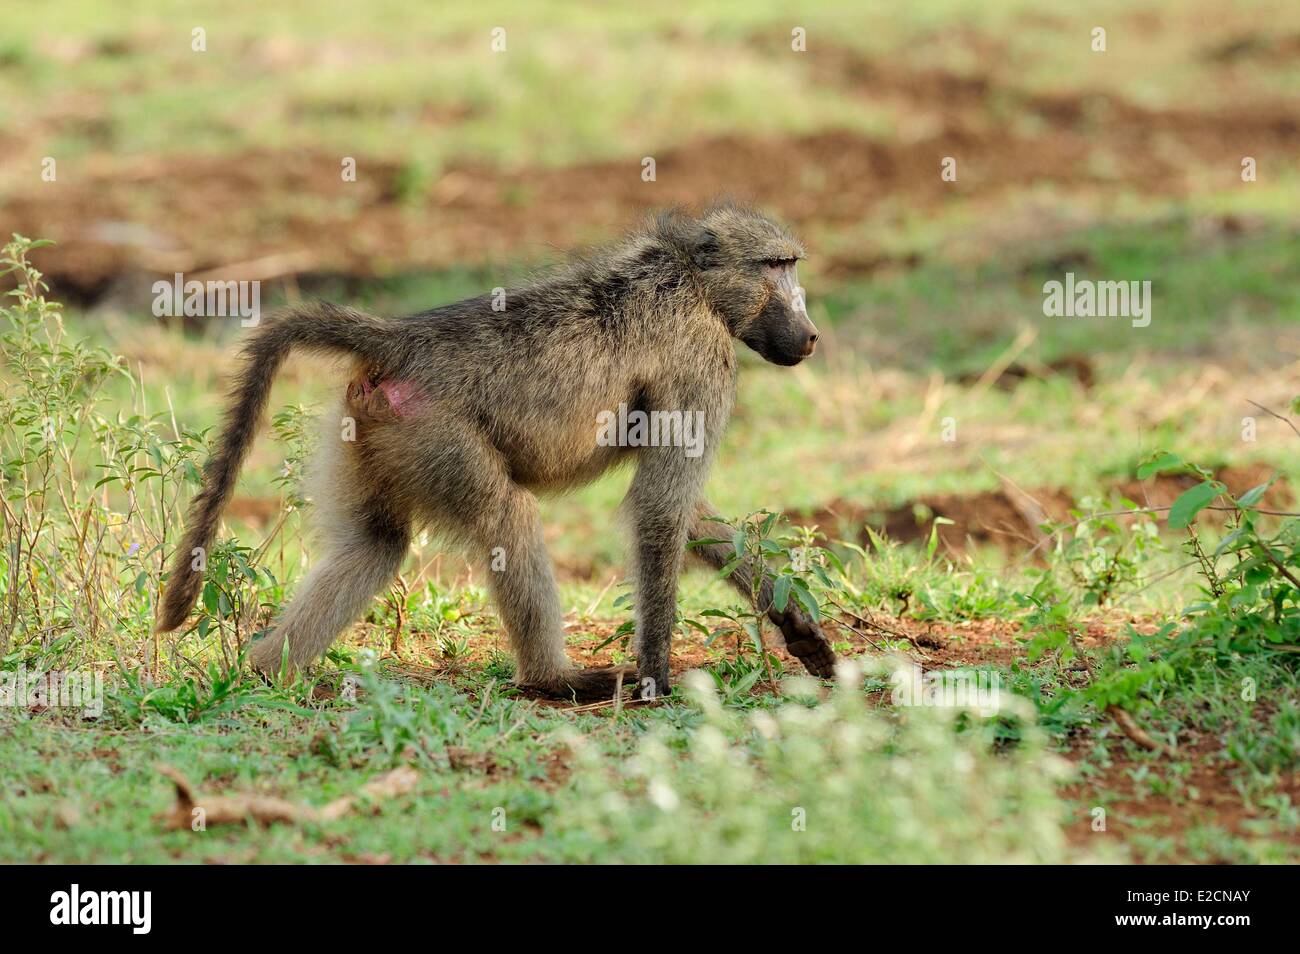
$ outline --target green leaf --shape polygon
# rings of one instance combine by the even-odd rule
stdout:
[[[202,603],[206,611],[214,616],[218,615],[219,599],[219,591],[216,585],[210,581],[206,581],[202,591]]]
[[[682,621],[683,625],[689,626],[698,631],[707,638],[710,634],[710,629],[698,620],[690,618],[684,618]]]
[[[773,592],[773,605],[779,612],[784,612],[787,607],[792,585],[794,581],[792,577],[788,576],[781,576],[776,581]]]
[[[939,542],[938,531],[938,527],[942,525],[952,525],[955,523],[952,519],[940,516],[936,516],[933,521],[927,545],[926,552],[927,559],[931,558],[936,551]]]
[[[620,625],[616,631],[604,640],[596,647],[594,651],[599,651],[619,639],[628,636],[634,632],[635,628],[635,621],[629,620]]]
[[[737,557],[729,562],[720,569],[717,575],[718,579],[724,579],[730,576],[733,571],[743,562],[743,557]]]
[[[715,545],[727,544],[731,542],[723,539],[711,538],[700,538],[702,539],[692,540],[687,543],[687,548],[698,548]]]
[[[793,588],[796,599],[804,608],[812,618],[814,622],[820,622],[820,608],[817,601],[812,595],[805,585],[799,580],[793,581]]]
[[[1265,483],[1250,489],[1237,500],[1237,504],[1242,507],[1251,507],[1258,503],[1276,478],[1274,477]]]
[[[1165,452],[1160,454],[1152,460],[1140,466],[1137,471],[1137,478],[1145,479],[1163,471],[1177,469],[1184,466],[1184,461],[1176,454]]]
[[[1238,527],[1222,539],[1217,546],[1213,554],[1215,558],[1220,556],[1226,551],[1233,547],[1237,542],[1246,532],[1245,527]]]
[[[1171,508],[1168,518],[1168,526],[1175,529],[1187,527],[1192,523],[1198,513],[1212,502],[1218,495],[1227,489],[1221,482],[1207,480],[1191,488],[1178,497]]]

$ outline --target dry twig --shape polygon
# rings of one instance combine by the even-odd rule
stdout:
[[[170,810],[155,816],[171,829],[193,829],[200,819],[202,826],[225,824],[246,824],[251,821],[263,825],[277,823],[300,824],[335,820],[347,814],[364,801],[373,801],[409,793],[418,781],[418,773],[409,766],[404,766],[368,781],[356,795],[340,797],[320,808],[291,802],[281,798],[253,795],[200,796],[197,790],[180,771],[170,765],[159,765],[156,770],[173,782],[176,790],[176,802]]]

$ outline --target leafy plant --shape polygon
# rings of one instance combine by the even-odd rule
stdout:
[[[1188,530],[1187,546],[1201,567],[1205,599],[1187,608],[1191,631],[1218,652],[1251,652],[1270,645],[1300,646],[1300,519],[1286,515],[1274,529],[1265,529],[1268,516],[1259,512],[1259,503],[1277,476],[1235,498],[1221,482],[1211,479],[1206,471],[1165,452],[1143,466],[1139,473],[1192,472],[1205,479],[1179,496],[1167,513],[1170,527]],[[1228,513],[1228,530],[1211,553],[1206,553],[1195,527],[1198,516],[1212,505]]]
[[[714,678],[728,688],[728,698],[741,698],[758,680],[755,670],[744,662],[750,650],[773,688],[781,666],[779,658],[768,650],[765,634],[770,606],[783,613],[794,600],[815,621],[821,620],[821,606],[813,588],[836,588],[826,569],[828,563],[842,571],[842,564],[832,552],[815,544],[814,528],[797,528],[792,535],[779,539],[775,536],[781,515],[761,509],[734,521],[711,517],[720,527],[730,531],[729,536],[692,541],[690,547],[731,546],[732,556],[717,574],[724,579],[742,570],[746,573],[750,597],[745,606],[727,609],[713,608],[703,611],[700,616],[726,622],[712,627],[698,619],[686,619],[682,622],[702,632],[709,646],[723,634],[736,636],[735,664],[715,673]],[[771,588],[770,604],[764,596],[767,586]],[[743,685],[743,692],[735,691]]]
[[[165,562],[182,520],[182,506],[199,479],[206,433],[178,426],[170,409],[147,411],[139,385],[119,358],[65,331],[60,306],[45,297],[47,288],[28,256],[48,244],[16,236],[0,252],[0,273],[15,283],[0,314],[3,355],[0,413],[9,425],[0,430],[0,654],[7,666],[60,651],[64,667],[112,657],[127,683],[122,698],[131,714],[153,709],[191,720],[229,702],[239,655],[264,600],[279,602],[279,583],[262,563],[266,542],[256,550],[227,540],[206,555],[206,576],[197,619],[185,636],[197,636],[197,649],[182,639],[149,639],[154,605],[162,589]],[[291,461],[301,459],[302,409],[292,408],[276,416],[276,430],[286,440]],[[137,408],[105,410],[102,385],[115,376],[125,380]],[[168,688],[159,688],[169,674],[176,681]]]
[[[1058,707],[1073,699],[1103,711],[1139,711],[1180,687],[1201,686],[1206,674],[1222,672],[1242,657],[1257,656],[1293,670],[1300,647],[1300,521],[1285,514],[1274,530],[1264,529],[1270,516],[1260,512],[1259,504],[1273,479],[1235,497],[1206,470],[1170,452],[1158,452],[1139,467],[1141,479],[1161,473],[1191,474],[1199,479],[1167,508],[1166,524],[1187,534],[1186,547],[1200,570],[1202,599],[1187,608],[1182,621],[1171,621],[1149,635],[1130,627],[1125,637],[1086,654],[1080,647],[1071,602],[1045,576],[1035,591],[1022,597],[1029,610],[1023,619],[1031,661],[1051,651],[1062,668],[1079,658],[1087,678],[1081,687],[1062,678],[1037,701],[1052,697]],[[1105,528],[1113,549],[1093,567],[1105,571],[1100,581],[1107,592],[1134,569],[1129,560],[1114,555],[1115,526]],[[1212,551],[1207,552],[1197,528],[1198,517],[1210,507],[1227,515],[1227,530]],[[1083,577],[1085,591],[1101,594],[1086,583],[1098,577]],[[1136,517],[1145,518],[1147,511],[1132,508]]]
[[[1150,557],[1164,550],[1156,523],[1131,501],[1122,500],[1120,505],[1133,511],[1129,527],[1121,524],[1121,515],[1103,507],[1102,502],[1093,498],[1084,498],[1077,509],[1071,510],[1074,523],[1048,529],[1055,529],[1056,555],[1082,594],[1084,605],[1104,605],[1120,593],[1135,588]]]

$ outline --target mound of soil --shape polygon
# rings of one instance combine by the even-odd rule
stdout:
[[[938,527],[938,536],[945,548],[957,553],[970,545],[997,545],[1012,551],[1034,547],[1043,538],[1039,526],[1045,519],[1054,522],[1070,521],[1075,499],[1060,488],[1043,488],[1021,491],[1009,485],[999,489],[969,494],[934,494],[891,508],[876,508],[853,501],[838,500],[813,512],[791,515],[791,520],[802,525],[816,525],[830,537],[846,533],[854,540],[866,541],[865,524],[882,531],[897,542],[925,542],[929,537],[935,516],[954,521]],[[1142,507],[1168,507],[1182,492],[1199,482],[1195,477],[1162,475],[1145,481],[1127,480],[1107,488],[1111,499],[1127,499]],[[1276,471],[1262,464],[1223,468],[1216,475],[1235,496],[1267,481]],[[1285,480],[1278,480],[1266,495],[1263,506],[1268,509],[1284,508],[1293,498]]]
[[[1150,110],[1105,94],[1029,95],[999,83],[991,76],[916,70],[829,47],[808,58],[814,79],[880,104],[897,103],[900,115],[918,119],[916,129],[899,130],[886,141],[839,129],[788,137],[720,136],[657,152],[656,182],[641,180],[641,155],[554,169],[509,169],[464,161],[422,187],[398,161],[359,156],[357,182],[343,182],[337,155],[255,151],[236,156],[97,157],[66,179],[25,188],[0,199],[0,214],[10,231],[57,240],[58,246],[40,251],[38,262],[58,293],[83,302],[105,294],[118,276],[133,276],[132,286],[150,287],[142,276],[212,270],[226,280],[321,274],[368,276],[521,257],[535,258],[599,235],[651,208],[705,202],[724,193],[759,202],[809,232],[853,231],[884,202],[922,209],[953,197],[990,197],[1048,182],[1058,189],[1137,190],[1145,194],[1184,194],[1204,168],[1237,169],[1244,144],[1258,157],[1295,155],[1300,143],[1300,121],[1290,105],[1249,102],[1225,109]],[[829,275],[863,274],[888,266],[912,267],[919,260],[857,243],[822,256]],[[958,181],[945,183],[937,172],[942,156],[960,157]]]

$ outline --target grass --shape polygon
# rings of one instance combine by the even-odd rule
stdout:
[[[680,142],[721,129],[811,129],[863,122],[862,108],[826,89],[811,97],[807,63],[794,54],[776,60],[759,49],[758,40],[788,51],[791,28],[807,29],[809,60],[831,45],[962,72],[995,64],[1032,90],[1102,89],[1159,107],[1194,100],[1231,104],[1235,84],[1220,92],[1203,84],[1203,62],[1215,46],[1195,31],[1158,28],[1151,19],[1175,13],[1191,22],[1212,14],[1220,42],[1282,35],[1295,21],[1292,7],[1278,1],[1225,11],[1215,4],[1156,4],[1147,13],[1115,1],[1043,16],[1033,3],[974,4],[961,0],[886,12],[850,2],[822,4],[794,18],[783,3],[675,3],[637,11],[595,10],[588,4],[544,3],[526,6],[496,2],[424,16],[398,0],[385,0],[362,11],[347,3],[325,3],[311,24],[263,4],[240,2],[201,7],[180,3],[132,3],[108,12],[95,3],[65,4],[56,18],[14,9],[0,72],[0,92],[9,129],[50,125],[44,154],[77,156],[108,143],[119,154],[233,150],[257,141],[348,153],[378,150],[437,165],[453,155],[560,163],[610,154],[635,136],[651,143]],[[1297,69],[1280,56],[1263,69],[1240,66],[1232,78],[1257,92],[1294,90]],[[1100,23],[1110,32],[1105,56],[1090,51],[1090,30]],[[507,54],[490,52],[491,27],[507,29]],[[191,30],[207,30],[207,52],[191,51]],[[656,75],[655,96],[645,96],[643,78]],[[548,134],[558,120],[572,133],[561,138]]]
[[[453,770],[446,763],[422,767],[420,786],[401,805],[381,804],[369,813],[301,831],[282,826],[265,831],[160,832],[152,810],[164,811],[173,799],[169,784],[154,768],[161,761],[174,766],[208,790],[235,788],[245,791],[288,792],[309,804],[352,793],[377,772],[369,763],[334,765],[311,750],[317,734],[334,732],[343,718],[335,707],[316,706],[299,715],[251,703],[238,717],[185,728],[154,720],[147,734],[134,729],[90,733],[75,725],[58,727],[36,721],[13,726],[13,750],[23,755],[10,763],[0,827],[0,855],[5,861],[166,862],[171,860],[280,863],[319,860],[530,860],[542,854],[534,838],[515,838],[551,806],[554,798],[533,782],[546,777],[546,761],[555,749],[534,739],[538,717],[525,712],[525,727],[513,740],[501,741],[502,718],[513,722],[520,705],[496,704],[478,726],[452,733],[447,741],[481,750],[491,744],[493,776],[482,770]],[[493,808],[506,808],[508,838],[492,831]],[[444,691],[435,695],[440,706],[458,705],[472,715],[468,701]],[[45,797],[17,797],[41,792]]]
[[[419,542],[396,585],[304,681],[267,684],[240,670],[239,651],[285,601],[313,552],[296,494],[307,424],[294,412],[256,446],[192,629],[174,638],[150,635],[162,555],[173,543],[236,342],[234,327],[164,328],[133,303],[60,313],[31,299],[8,299],[4,394],[0,673],[99,672],[107,693],[99,719],[47,705],[0,705],[0,860],[58,862],[1010,861],[1293,862],[1300,859],[1295,590],[1266,555],[1297,571],[1295,524],[1241,510],[1171,527],[1168,514],[1056,522],[1047,546],[895,542],[863,532],[867,516],[907,507],[937,531],[926,502],[1015,487],[1089,511],[1129,508],[1119,493],[1161,448],[1210,469],[1278,472],[1277,507],[1294,510],[1294,433],[1250,400],[1293,417],[1300,269],[1294,163],[1265,156],[1260,182],[1243,187],[1208,152],[1187,158],[1185,191],[1108,182],[1103,159],[1124,146],[1099,123],[1074,164],[1094,176],[1057,188],[1040,177],[930,202],[901,174],[898,194],[812,225],[815,254],[803,276],[824,346],[814,362],[778,370],[743,352],[740,399],[707,493],[723,513],[821,513],[826,579],[799,570],[842,654],[865,665],[837,684],[810,683],[783,652],[760,653],[732,589],[698,570],[683,577],[674,697],[654,706],[559,707],[519,695],[508,650],[478,575],[432,540]],[[14,10],[0,52],[0,119],[21,140],[18,161],[0,165],[0,200],[29,194],[22,158],[58,155],[62,177],[109,164],[306,150],[397,163],[396,190],[410,213],[452,163],[505,171],[624,159],[715,136],[782,137],[849,128],[890,146],[947,129],[1035,131],[1034,96],[1111,97],[1147,110],[1250,111],[1240,104],[1286,102],[1297,69],[1269,45],[1295,31],[1292,8],[1101,4],[1082,12],[954,0],[889,11],[836,2],[807,12],[809,54],[788,54],[789,14],[783,4],[673,4],[633,11],[585,5],[489,3],[414,17],[403,3],[327,4],[306,21],[264,4],[64,6],[61,21]],[[588,664],[628,661],[624,540],[615,513],[629,479],[623,472],[544,506],[574,658]],[[535,247],[454,268],[409,271],[396,259],[386,279],[324,275],[263,289],[266,306],[304,293],[398,314],[473,295],[535,265]],[[258,795],[319,807],[401,766],[415,770],[414,789],[326,821],[169,831],[159,817],[176,799],[160,764],[179,770],[205,797]],[[1044,317],[1042,284],[1071,270],[1080,278],[1152,281],[1153,323]],[[889,667],[899,662],[996,675],[1007,693],[997,714],[894,704]],[[283,226],[286,215],[324,216],[320,196],[283,194],[224,216],[232,248]],[[987,110],[955,110],[944,94],[873,95],[872,75],[918,81],[931,73],[989,81]],[[321,406],[334,396],[321,365],[293,361],[276,389],[274,407]],[[786,575],[807,532],[779,523],[771,568]],[[526,180],[498,200],[526,210],[541,201]],[[510,53],[493,56],[487,28],[506,25]],[[1107,57],[1087,51],[1088,30],[1107,26]],[[161,194],[143,188],[130,201],[142,216]],[[208,29],[208,53],[188,49],[194,25]],[[1051,368],[1062,360],[1084,365],[1087,381]],[[1126,711],[1156,749],[1123,728]],[[880,252],[879,267],[841,267]],[[1191,26],[1212,14],[1215,36]]]
[[[641,711],[636,717],[616,720],[593,715],[547,717],[531,704],[487,696],[476,703],[441,684],[427,689],[373,681],[361,707],[317,705],[302,715],[249,704],[238,719],[183,727],[150,719],[148,730],[94,731],[46,720],[18,722],[0,816],[0,858],[6,861],[157,862],[423,861],[742,860],[776,852],[792,861],[943,860],[954,842],[964,844],[965,859],[1053,860],[1064,855],[1050,783],[1039,762],[1060,773],[1061,763],[1025,748],[1013,760],[995,760],[975,738],[967,739],[958,756],[978,787],[933,786],[928,776],[881,777],[901,751],[910,753],[914,767],[942,775],[954,755],[942,717],[925,712],[899,729],[840,702],[820,710],[787,705],[774,716],[738,720],[712,704]],[[325,825],[161,831],[151,809],[166,810],[173,796],[156,763],[171,765],[206,788],[265,794],[293,792],[296,799],[318,804],[356,791],[390,762],[409,758],[378,743],[387,731],[431,754],[416,758],[420,782],[410,798],[377,804],[368,812]],[[716,841],[684,841],[674,835],[686,820],[669,807],[676,798],[709,811],[751,813],[734,821],[749,840],[737,844],[727,829],[715,829]],[[844,776],[815,794],[800,783],[817,767]],[[650,784],[651,800],[636,799],[619,766]],[[735,744],[731,759],[715,760],[712,750]],[[1019,818],[1026,827],[1000,828],[1006,818]],[[755,767],[776,767],[773,777],[754,775]],[[688,753],[681,765],[668,752],[680,747]]]

